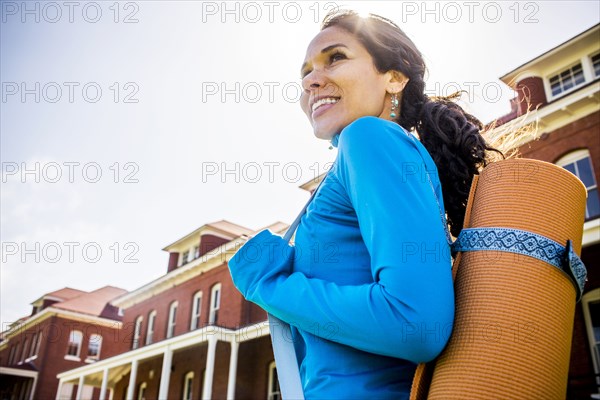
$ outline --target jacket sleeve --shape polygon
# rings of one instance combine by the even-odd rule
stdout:
[[[440,353],[450,336],[454,315],[454,299],[450,253],[433,190],[427,178],[423,159],[411,139],[398,134],[397,128],[391,135],[385,121],[372,117],[365,117],[357,120],[343,130],[339,137],[337,161],[332,172],[345,189],[357,215],[360,231],[371,258],[372,283],[360,285],[343,285],[309,277],[293,270],[294,247],[269,231],[263,231],[246,243],[229,263],[234,283],[246,298],[282,320],[323,338],[369,352],[419,362],[429,361]]]

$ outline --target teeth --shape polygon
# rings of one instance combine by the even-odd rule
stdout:
[[[339,99],[331,97],[327,98],[324,98],[320,99],[313,104],[312,109],[313,112],[319,107],[322,105],[327,104],[334,104],[338,102],[340,100]]]

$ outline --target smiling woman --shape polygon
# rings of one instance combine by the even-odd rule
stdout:
[[[419,51],[399,27],[385,18],[372,15],[363,18],[353,11],[336,11],[325,18],[321,31],[309,44],[301,70],[303,90],[301,105],[319,139],[328,140],[338,148],[338,155],[300,221],[293,246],[266,229],[250,239],[230,261],[229,265],[235,285],[246,298],[291,325],[305,398],[352,399],[375,398],[408,399],[416,364],[434,359],[445,346],[453,326],[454,300],[451,271],[450,228],[455,235],[461,229],[471,177],[487,163],[489,148],[480,133],[482,124],[448,98],[429,99],[424,93],[425,64]]]

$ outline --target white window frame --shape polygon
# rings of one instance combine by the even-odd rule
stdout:
[[[80,357],[82,344],[83,340],[83,333],[78,330],[72,330],[69,334],[66,354],[64,358],[68,360],[77,361],[81,361]],[[77,345],[77,355],[68,354],[73,342]],[[79,337],[78,344],[75,338]]]
[[[137,400],[146,400],[145,393],[147,388],[147,384],[146,382],[142,382],[139,386]]]
[[[556,161],[556,165],[563,167],[567,165],[575,163],[576,169],[577,167],[576,162],[580,161],[589,157],[592,174],[593,179],[594,177],[594,184],[590,186],[585,186],[587,195],[589,195],[590,190],[598,189],[598,184],[593,165],[591,155],[588,149],[580,149],[568,153]],[[590,219],[586,203],[585,217],[586,221]],[[577,168],[576,171],[576,175],[580,180],[580,177]],[[600,215],[598,215],[593,218],[594,220],[600,217]]]
[[[600,341],[596,342],[595,334],[592,323],[591,315],[589,307],[589,303],[594,302],[600,302],[600,288],[596,288],[591,290],[582,296],[581,304],[583,308],[584,321],[585,323],[589,346],[594,369],[596,376],[600,373]],[[600,377],[596,377],[596,383],[600,386]]]
[[[102,335],[95,333],[91,334],[90,335],[88,341],[88,350],[87,352],[86,361],[96,361],[100,359],[100,356],[102,347],[103,339]],[[90,351],[94,348],[97,343],[97,351],[96,355],[90,355]]]
[[[154,340],[154,334],[155,330],[156,318],[157,313],[156,310],[152,310],[148,315],[147,331],[145,343],[148,345],[152,344]]]
[[[589,78],[586,73],[584,64],[585,64],[586,59],[580,59],[571,63],[567,66],[562,66],[559,70],[547,75],[545,81],[547,85],[548,100],[553,100],[564,96],[576,90],[580,87],[584,85],[589,82]],[[561,90],[562,88],[562,78],[559,76],[566,71],[572,69],[578,65],[582,66],[581,67],[584,81],[578,84],[573,81],[573,85],[570,89],[562,90],[558,94],[553,94],[552,89],[551,78],[558,76],[561,83]],[[592,61],[587,61],[590,63]],[[572,75],[573,79],[575,77]]]
[[[184,377],[184,382],[182,396],[182,400],[193,400],[193,390],[194,372],[192,371],[187,372]]]
[[[38,353],[39,355],[39,350],[41,345],[43,333],[41,330],[38,332],[38,336],[35,351],[34,357],[37,357]]]
[[[189,258],[190,252],[191,251],[187,250],[183,252],[182,252],[180,256],[180,265],[178,266],[182,266],[189,262]]]
[[[600,78],[600,70],[598,74],[595,73],[595,71],[594,66],[592,60],[593,57],[598,56],[600,59],[600,51],[599,51],[589,55],[589,59],[591,71],[591,73],[593,77],[593,79]]]
[[[192,301],[192,309],[190,326],[190,330],[195,330],[201,326],[202,304],[202,291],[199,291],[194,294]]]
[[[142,317],[141,315],[136,318],[134,326],[132,345],[132,350],[134,350],[140,347],[141,343],[140,342],[142,328],[143,320],[143,315]]]
[[[594,81],[600,77],[600,75],[596,75],[594,69],[592,62],[592,57],[598,53],[591,53],[593,54],[586,55],[577,60],[575,60],[571,63],[562,67],[558,70],[546,75],[544,79],[544,84],[548,100],[548,101],[552,101],[569,94],[582,86]],[[550,80],[553,76],[559,75],[565,71],[572,68],[578,64],[581,64],[584,80],[583,82],[574,86],[555,95],[552,94],[552,90]]]
[[[167,324],[167,331],[166,338],[170,338],[174,336],[175,331],[177,312],[178,305],[178,301],[173,301],[169,307],[169,312]]]
[[[23,363],[27,358],[27,354],[29,350],[29,339],[26,337],[25,336],[23,343],[23,345],[21,353],[20,362],[18,363]]]
[[[196,259],[200,257],[200,245],[195,245],[193,248],[193,258]]]
[[[41,333],[42,332],[38,331],[33,336],[30,347],[28,356],[27,357],[26,361],[30,361],[34,359],[34,358],[37,354],[36,349],[38,342],[38,337]]]
[[[218,320],[218,313],[220,309],[221,297],[222,296],[221,289],[221,283],[217,283],[211,288],[210,305],[209,321],[209,325],[215,325]]]
[[[9,365],[15,364],[14,363],[14,357],[16,352],[17,352],[19,345],[18,341],[16,344],[12,346],[9,355]]]
[[[279,384],[275,375],[276,367],[275,361],[273,361],[269,364],[268,371],[268,381],[267,400],[282,400],[281,391]],[[276,382],[277,388],[274,387]],[[279,388],[279,392],[275,389]]]

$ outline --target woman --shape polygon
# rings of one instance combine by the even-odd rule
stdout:
[[[449,99],[429,99],[424,93],[425,63],[412,41],[392,21],[373,15],[364,18],[352,11],[339,11],[326,16],[320,32],[309,45],[302,68],[303,94],[301,104],[318,138],[331,141],[338,149],[338,156],[300,222],[293,247],[266,229],[258,233],[234,257],[229,264],[234,283],[246,298],[291,325],[305,398],[350,399],[408,398],[416,363],[432,360],[442,351],[451,332],[454,313],[454,303],[448,225],[455,236],[461,230],[471,178],[486,162],[486,151],[491,150],[480,135],[481,123]],[[415,129],[421,141],[411,134]]]

